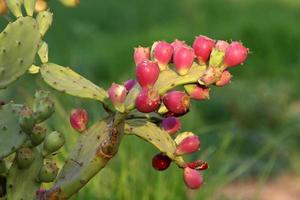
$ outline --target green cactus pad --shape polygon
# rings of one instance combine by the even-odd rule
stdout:
[[[175,71],[171,70],[172,69],[166,70],[161,72],[157,81],[154,86],[154,89],[160,90],[159,91],[160,94],[164,94],[167,91],[179,85],[182,85],[190,83],[197,83],[198,79],[203,75],[206,69],[206,66],[204,65],[201,66],[195,63],[194,63],[187,75],[182,76],[178,75]]]
[[[25,73],[32,64],[34,60],[41,38],[36,20],[30,17],[20,17],[14,22],[9,24],[0,35],[0,89],[5,87],[16,80]]]
[[[6,1],[7,3],[7,5],[9,9],[13,14],[15,17],[19,17],[22,16],[22,9],[21,11],[22,1],[24,0],[10,0]]]
[[[0,144],[0,159],[1,159],[14,152],[24,143],[27,137],[27,136],[22,130],[19,124],[19,118],[18,113],[21,109],[21,105],[10,104],[6,104],[6,105],[0,107],[0,139],[1,137]]]
[[[48,198],[66,199],[75,193],[80,189],[104,167],[110,158],[111,157],[106,157],[102,154],[101,147],[104,141],[108,141],[111,133],[113,129],[112,126],[112,119],[108,119],[105,121],[101,121],[97,122],[81,135],[79,139],[76,147],[73,151],[60,173],[58,177],[57,181],[53,187],[48,193],[50,197]]]
[[[28,16],[32,16],[34,11],[36,0],[23,0],[24,5],[26,12]]]
[[[37,180],[38,175],[41,167],[43,163],[43,159],[41,153],[37,151],[39,150],[33,149],[34,153],[36,156],[33,162],[28,168],[24,169],[19,169],[16,162],[14,162],[8,173],[7,182],[7,199],[16,200],[32,200],[36,199],[36,191],[40,188],[40,184]]]
[[[47,63],[48,61],[48,44],[46,42],[42,41],[40,45],[40,49],[38,50],[38,54],[42,63]]]
[[[133,134],[138,136],[157,147],[161,152],[166,154],[169,157],[174,160],[178,159],[175,157],[176,145],[175,143],[168,133],[164,131],[155,125],[155,124],[145,120],[141,119],[133,119],[131,120],[127,120],[125,126],[125,134]]]
[[[52,63],[43,64],[43,65],[40,69],[41,74],[46,83],[57,90],[64,92],[71,95],[83,98],[87,98],[94,99],[98,100],[104,103],[108,97],[108,96],[105,90],[97,86],[88,80],[78,74],[67,67],[63,67]]]
[[[43,12],[39,12],[36,18],[37,21],[39,26],[39,30],[41,35],[44,36],[52,24],[53,18],[53,13],[52,13],[48,11],[41,11]]]

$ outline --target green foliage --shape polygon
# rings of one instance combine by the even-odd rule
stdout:
[[[38,49],[38,45],[40,42],[41,38],[38,27],[37,21],[30,17],[19,17],[15,22],[11,23],[1,32],[0,37],[0,44],[1,48],[0,55],[0,89],[5,87],[10,84],[24,74],[34,61],[35,56]]]

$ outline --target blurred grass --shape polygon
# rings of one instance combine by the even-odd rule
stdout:
[[[183,118],[183,130],[191,130],[201,137],[202,145],[201,154],[192,155],[190,159],[202,158],[209,161],[210,169],[204,173],[205,181],[204,187],[198,191],[187,191],[182,180],[182,172],[173,166],[167,171],[158,173],[151,168],[151,158],[157,151],[143,141],[131,136],[124,139],[118,154],[105,169],[80,192],[72,199],[139,199],[143,200],[152,199],[158,200],[173,199],[224,199],[219,189],[234,180],[257,176],[261,186],[271,177],[289,171],[299,174],[300,163],[299,159],[300,101],[299,83],[300,79],[300,29],[298,25],[300,16],[300,4],[298,0],[188,0],[184,1],[178,0],[134,0],[118,1],[84,0],[77,9],[66,9],[53,0],[49,2],[55,14],[53,27],[47,35],[47,40],[50,47],[50,60],[59,64],[69,66],[94,82],[106,88],[113,82],[121,82],[134,75],[134,66],[132,57],[133,47],[140,45],[150,46],[153,41],[162,39],[170,41],[177,37],[191,43],[195,35],[204,34],[213,38],[241,40],[252,52],[244,66],[233,69],[234,79],[232,84],[224,88],[213,88],[210,102],[193,103],[193,108],[189,114]],[[80,106],[88,109],[93,121],[103,116],[103,110],[97,102],[69,97],[52,90],[57,100],[57,111],[48,126],[65,132],[69,142],[64,151],[60,154],[60,158],[64,157],[78,136],[68,125],[68,115],[71,108]],[[8,91],[0,91],[1,98],[30,102],[30,96],[36,88],[50,89],[40,82],[40,77],[28,75],[10,87]]]

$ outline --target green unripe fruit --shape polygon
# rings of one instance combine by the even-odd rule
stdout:
[[[56,151],[61,148],[64,144],[65,143],[65,139],[62,133],[55,131],[54,131],[47,135],[44,142],[44,151],[48,154],[50,154]]]
[[[39,125],[36,125],[33,129],[31,135],[30,133],[30,138],[32,145],[36,146],[42,143],[42,142],[45,138],[46,134],[46,128],[43,127]]]
[[[59,170],[56,164],[55,163],[47,162],[45,165],[44,164],[40,170],[39,175],[39,181],[41,182],[50,183],[48,182],[53,182],[55,179],[57,175]]]
[[[24,147],[25,148],[21,148],[17,151],[16,160],[17,164],[20,169],[22,169],[26,168],[30,166],[34,159],[34,154],[32,150],[30,148]]]
[[[33,109],[35,116],[36,119],[38,123],[39,123],[45,120],[51,116],[54,112],[55,111],[54,102],[47,97],[47,98],[36,99],[35,103],[34,104]]]
[[[24,105],[21,109],[20,114],[19,112],[20,117],[19,118],[19,122],[20,126],[25,133],[30,134],[36,122],[36,120],[33,111],[29,107],[25,106]]]

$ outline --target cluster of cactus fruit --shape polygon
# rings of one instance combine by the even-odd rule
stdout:
[[[155,42],[151,48],[143,47],[135,48],[133,57],[136,67],[135,79],[130,79],[121,84],[113,83],[108,90],[103,89],[80,75],[69,68],[49,62],[48,57],[48,44],[42,39],[52,23],[52,13],[43,9],[37,9],[37,3],[43,0],[9,0],[0,2],[7,4],[8,9],[17,19],[6,27],[0,35],[0,88],[6,88],[27,72],[33,74],[40,75],[47,84],[57,90],[73,96],[92,99],[100,102],[107,113],[107,117],[91,124],[86,110],[79,108],[73,110],[70,115],[69,121],[72,127],[80,134],[76,145],[70,153],[60,171],[53,160],[54,155],[63,145],[65,141],[63,135],[56,131],[46,134],[46,129],[40,124],[54,112],[54,103],[50,100],[48,92],[38,91],[35,95],[35,100],[32,109],[28,107],[11,103],[5,104],[1,102],[0,113],[0,161],[1,177],[8,181],[5,183],[6,193],[2,195],[9,199],[38,199],[42,200],[61,199],[68,199],[88,183],[116,154],[123,136],[128,135],[135,135],[154,145],[160,152],[152,158],[152,166],[159,171],[167,169],[172,162],[182,169],[184,181],[188,188],[197,189],[203,184],[203,178],[200,171],[208,168],[208,162],[201,160],[186,162],[184,156],[200,150],[200,140],[198,136],[191,132],[178,133],[182,126],[180,117],[188,113],[191,108],[191,100],[201,101],[209,99],[211,85],[221,87],[230,83],[232,77],[228,69],[243,63],[247,58],[248,50],[239,42],[216,41],[205,36],[197,36],[191,47],[183,41],[179,40],[169,43],[162,41]],[[49,188],[41,187],[41,182],[53,182]],[[68,6],[76,5],[79,1],[62,0],[62,2],[76,3]],[[22,5],[28,16],[23,17]],[[8,166],[9,160],[13,163]],[[39,61],[35,59],[37,54]]]

